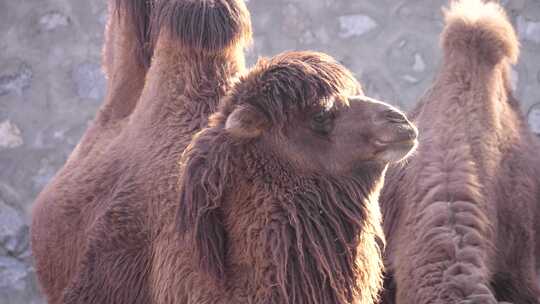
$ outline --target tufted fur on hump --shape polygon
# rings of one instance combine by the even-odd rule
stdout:
[[[383,166],[374,164],[352,176],[327,176],[299,172],[286,160],[253,142],[240,140],[230,136],[226,129],[226,120],[236,107],[255,107],[264,113],[264,118],[271,126],[280,126],[319,97],[356,92],[360,90],[350,73],[328,56],[310,52],[289,52],[269,60],[261,60],[231,91],[218,112],[211,117],[209,127],[196,135],[182,157],[181,193],[178,223],[181,232],[189,234],[196,244],[199,267],[222,284],[227,284],[227,262],[235,257],[226,256],[232,251],[228,247],[229,239],[241,239],[225,228],[225,223],[261,223],[263,230],[249,236],[246,248],[237,249],[233,252],[244,252],[254,259],[254,277],[250,279],[256,290],[251,291],[254,303],[352,303],[372,303],[381,285],[381,247],[384,242],[380,227],[380,216],[376,201],[382,182]],[[243,218],[229,213],[232,204],[257,204],[258,214]],[[253,194],[239,197],[234,201],[228,201],[236,192]]]
[[[482,0],[470,0],[466,1],[456,1],[452,2],[449,8],[444,10],[444,14],[446,26],[441,38],[442,47],[448,57],[453,53],[460,53],[467,56],[475,56],[476,58],[484,60],[492,64],[497,64],[506,57],[510,63],[516,63],[519,55],[519,43],[512,26],[508,20],[504,9],[498,4],[494,2],[486,3]]]
[[[251,41],[251,26],[250,15],[243,0],[156,0],[152,20],[152,36],[155,43],[159,34],[167,33],[173,40],[181,42],[179,47],[210,53],[218,53],[237,45],[245,45]]]

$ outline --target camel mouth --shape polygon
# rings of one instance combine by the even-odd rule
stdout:
[[[387,141],[375,140],[374,144],[379,147],[381,148],[381,152],[384,152],[390,150],[410,150],[414,149],[417,145],[419,141],[415,138],[411,139],[400,140],[394,141]]]
[[[416,137],[411,138],[389,141],[375,140],[374,144],[381,150],[377,154],[377,158],[385,162],[390,163],[394,163],[399,162],[405,159],[411,155],[414,151],[418,145],[418,141]]]
[[[377,139],[378,140],[374,140],[374,144],[379,147],[384,148],[395,146],[407,145],[416,143],[418,139],[414,138],[413,139],[397,140],[386,141]]]
[[[373,143],[378,149],[382,150],[391,149],[394,147],[406,146],[410,145],[414,146],[417,141],[418,136],[418,132],[417,128],[413,125],[409,123],[401,123],[396,126],[392,126],[390,133],[386,132],[387,134],[375,139],[374,139]]]
[[[384,138],[374,139],[373,144],[378,151],[377,158],[388,163],[394,163],[399,162],[410,156],[414,151],[418,145],[418,130],[413,126],[409,124],[405,124],[398,129],[398,131],[393,134],[392,138]]]

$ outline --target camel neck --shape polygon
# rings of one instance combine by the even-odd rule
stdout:
[[[237,239],[255,245],[247,250],[252,258],[248,263],[266,270],[262,273],[253,273],[250,279],[258,289],[257,298],[244,302],[265,303],[371,303],[379,290],[359,287],[371,286],[379,276],[381,267],[380,249],[377,244],[384,244],[380,223],[380,214],[378,204],[378,193],[382,186],[384,170],[379,164],[374,164],[358,175],[343,177],[319,176],[300,176],[293,174],[289,165],[273,157],[260,158],[261,153],[255,149],[244,154],[245,168],[236,164],[245,173],[236,176],[247,185],[236,189],[246,189],[256,184],[258,191],[243,193],[235,190],[231,200],[224,206],[226,221],[234,231],[245,231],[246,235]],[[232,260],[245,253],[233,251],[246,246],[231,239],[229,243],[233,252],[230,256]],[[238,214],[248,214],[253,211],[248,227],[242,222],[236,221]],[[235,150],[231,154],[240,155]],[[240,264],[246,261],[234,261]]]

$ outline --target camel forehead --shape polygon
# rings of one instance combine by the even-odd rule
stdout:
[[[252,70],[241,78],[232,95],[237,103],[248,103],[271,110],[285,110],[292,107],[302,109],[316,107],[331,108],[339,102],[347,104],[345,96],[354,95],[361,91],[360,86],[349,71],[344,67],[328,56],[313,52],[287,52],[270,59],[261,59]]]

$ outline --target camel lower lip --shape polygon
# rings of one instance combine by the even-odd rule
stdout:
[[[415,138],[414,140],[409,140],[389,142],[384,143],[381,147],[381,150],[377,154],[379,158],[387,162],[393,163],[394,162],[398,162],[402,160],[412,153],[416,148],[418,142]]]
[[[416,144],[417,140],[415,139],[406,139],[408,140],[396,141],[389,141],[375,140],[375,145],[383,147],[390,146],[398,146],[410,145],[414,146]]]

